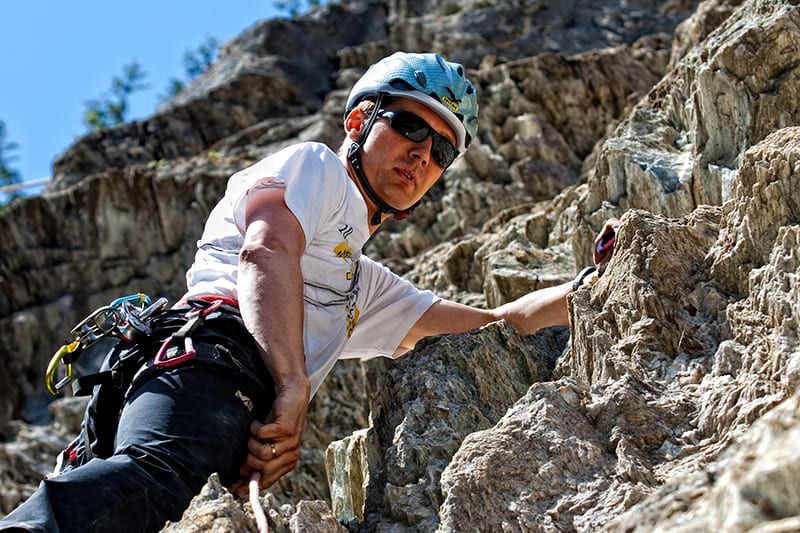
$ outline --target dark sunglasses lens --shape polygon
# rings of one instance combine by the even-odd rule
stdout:
[[[431,155],[435,162],[443,169],[448,167],[452,163],[456,156],[456,152],[451,143],[444,138],[434,134],[431,150]]]
[[[391,127],[413,142],[422,142],[429,136],[433,138],[431,150],[431,155],[435,162],[443,169],[448,167],[453,161],[457,155],[454,146],[443,136],[434,130],[421,118],[411,112],[401,111],[395,112],[386,112],[385,115],[390,121]]]
[[[411,141],[416,142],[421,142],[427,138],[431,130],[430,128],[422,119],[411,113],[403,112],[396,112],[391,120],[392,127],[398,131]]]

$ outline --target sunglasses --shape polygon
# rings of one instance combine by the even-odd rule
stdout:
[[[432,137],[431,156],[435,163],[444,170],[454,161],[459,153],[449,140],[435,130],[421,118],[414,113],[400,110],[399,111],[379,110],[378,117],[388,118],[392,128],[409,140],[416,143],[422,143],[427,137]]]

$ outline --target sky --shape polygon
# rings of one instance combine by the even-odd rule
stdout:
[[[182,59],[186,51],[197,49],[209,36],[221,43],[229,41],[258,21],[280,15],[270,0],[231,0],[227,2],[200,0],[137,0],[130,2],[87,0],[68,2],[53,0],[16,0],[0,4],[0,86],[0,120],[6,124],[7,140],[16,143],[15,158],[10,165],[27,181],[51,176],[53,160],[73,142],[88,131],[82,120],[86,101],[109,94],[112,77],[122,75],[124,65],[137,60],[147,75],[148,89],[131,95],[127,120],[150,116],[160,102],[158,97],[165,92],[171,78],[186,78]],[[40,189],[34,189],[25,194],[34,194]]]

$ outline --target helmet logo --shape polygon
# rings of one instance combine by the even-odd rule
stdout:
[[[442,102],[455,113],[456,112],[458,111],[458,105],[460,101],[455,101],[449,98],[449,97],[445,95],[441,97]]]

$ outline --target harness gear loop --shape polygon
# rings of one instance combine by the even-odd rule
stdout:
[[[224,302],[221,300],[216,300],[207,307],[194,307],[184,315],[186,322],[179,330],[168,337],[160,347],[153,362],[153,366],[158,368],[169,367],[177,365],[191,359],[197,354],[192,341],[191,335],[205,320],[210,314],[218,310]],[[181,340],[183,344],[183,353],[178,352],[180,349],[178,345],[173,346],[173,340],[177,345]]]

